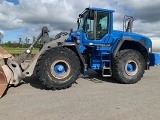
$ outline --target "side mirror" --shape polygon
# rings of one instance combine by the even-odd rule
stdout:
[[[77,18],[77,23],[79,29],[80,23],[80,18]]]

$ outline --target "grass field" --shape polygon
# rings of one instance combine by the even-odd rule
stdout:
[[[20,54],[24,52],[27,48],[16,48],[6,47],[2,47],[10,53],[13,54]],[[32,54],[36,54],[37,53],[39,49],[38,48],[35,48],[32,50]]]

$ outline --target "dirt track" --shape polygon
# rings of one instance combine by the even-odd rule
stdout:
[[[98,76],[98,74],[92,71],[88,73],[90,75],[84,78],[83,76],[77,80],[77,84],[75,84],[70,88],[66,90],[57,91],[53,91],[45,89],[37,79],[36,77],[29,78],[25,79],[26,83],[14,88],[13,87],[9,88],[6,94],[0,101],[0,120],[160,120],[160,67],[153,67],[150,71],[146,71],[142,80],[137,83],[138,84],[128,85],[120,84],[112,79],[103,78]]]

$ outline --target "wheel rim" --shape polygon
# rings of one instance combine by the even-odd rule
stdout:
[[[64,60],[57,60],[53,62],[50,69],[51,70],[51,74],[56,78],[59,79],[63,79],[67,77],[69,75],[70,71],[70,65]]]
[[[125,66],[125,71],[127,75],[131,76],[135,75],[138,71],[138,65],[134,60],[131,60],[127,61],[127,62]]]

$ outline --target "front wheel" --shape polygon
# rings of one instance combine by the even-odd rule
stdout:
[[[80,63],[78,58],[76,54],[71,50],[67,48],[59,47],[57,48],[53,48],[49,50],[43,54],[41,56],[38,61],[37,70],[37,75],[39,76],[40,82],[41,80],[43,84],[49,88],[54,89],[58,89],[58,90],[67,88],[71,86],[77,79],[79,74],[80,74]]]
[[[102,70],[95,70],[95,72],[97,72],[101,77],[102,75]]]
[[[145,61],[143,57],[139,52],[134,50],[129,49],[127,50],[122,50],[118,53],[117,54],[115,58],[114,57],[113,66],[113,78],[114,78],[122,83],[128,84],[132,84],[137,82],[142,78],[145,71]]]

